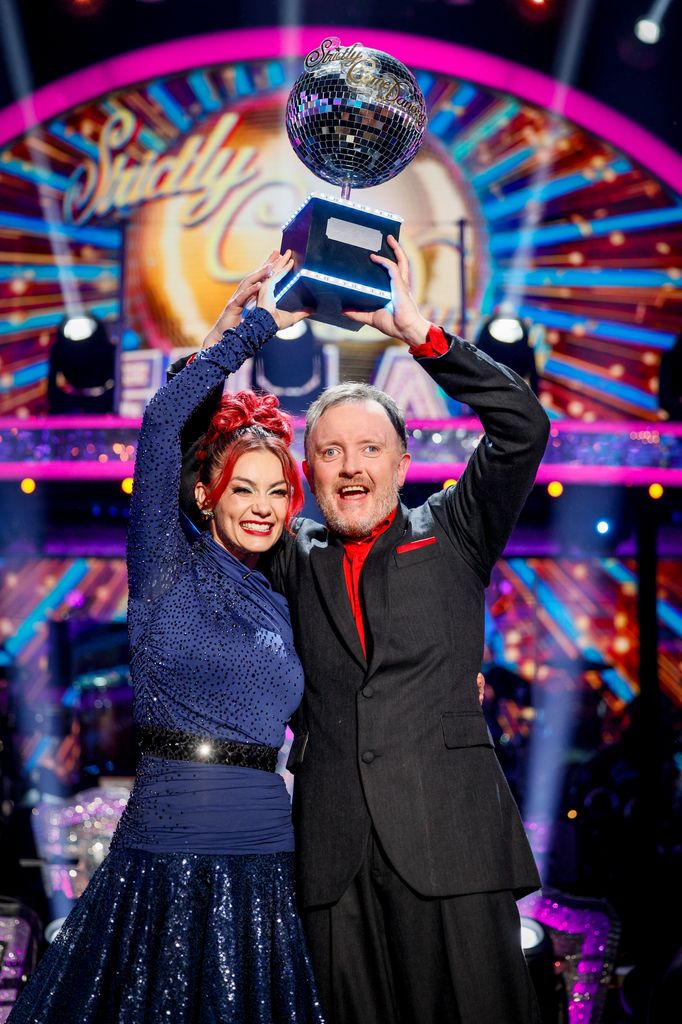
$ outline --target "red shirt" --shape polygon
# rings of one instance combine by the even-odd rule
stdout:
[[[396,509],[394,509],[387,518],[378,524],[366,538],[344,540],[344,574],[348,595],[363,651],[367,658],[364,614],[360,596],[360,578],[363,566],[376,539],[389,528],[395,517]],[[431,324],[425,344],[411,350],[412,354],[421,358],[432,358],[445,354],[450,346],[442,328]]]
[[[344,539],[344,574],[348,595],[363,651],[367,658],[364,615],[362,607],[359,587],[362,569],[372,547],[378,537],[389,528],[395,517],[397,509],[395,509],[375,527],[367,537],[356,539]]]

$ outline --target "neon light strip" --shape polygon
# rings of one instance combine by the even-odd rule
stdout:
[[[409,65],[451,77],[455,68],[458,77],[498,91],[507,92],[569,119],[628,154],[666,183],[682,193],[682,155],[631,120],[601,102],[542,73],[491,54],[452,43],[409,34],[344,25],[343,34],[347,40],[362,39],[364,45],[386,51]],[[279,27],[204,34],[129,52],[70,75],[48,85],[0,112],[0,145],[82,103],[141,81],[227,62],[302,56],[319,44],[324,35],[338,35],[339,26],[302,26],[294,32],[285,27]]]
[[[0,335],[15,334],[23,331],[57,326],[64,318],[64,307],[51,312],[26,316],[21,318],[17,317],[13,322],[5,321],[0,321]],[[117,315],[119,311],[119,303],[117,299],[109,302],[87,304],[88,310],[98,317],[103,318],[112,315]]]
[[[682,614],[669,602],[659,598],[657,602],[657,613],[661,622],[682,638]],[[616,582],[637,584],[637,578],[635,574],[620,562],[613,559],[604,559],[600,561],[603,568]]]
[[[658,288],[664,286],[670,290],[682,289],[682,277],[675,276],[677,271],[613,269],[591,268],[579,269],[548,268],[544,269],[534,269],[514,268],[507,271],[503,270],[499,272],[500,279],[508,286],[567,286],[593,288],[597,287],[636,288]]]
[[[35,636],[35,627],[46,620],[48,611],[56,609],[69,592],[76,587],[89,572],[89,567],[86,559],[79,559],[71,565],[45,598],[39,602],[30,614],[23,621],[14,635],[6,640],[5,647],[11,654],[16,656]]]
[[[192,120],[179,105],[169,92],[165,84],[159,82],[155,82],[147,88],[148,95],[157,102],[170,122],[181,132],[187,131],[192,126]]]
[[[480,192],[486,189],[489,184],[497,184],[508,174],[533,157],[535,150],[529,147],[518,150],[494,164],[481,173],[471,176],[470,180],[476,191]],[[433,122],[430,126],[430,130],[435,134],[439,134]]]
[[[65,142],[72,148],[94,159],[98,159],[99,153],[97,145],[92,142],[88,139],[74,132],[68,132],[63,124],[55,119],[49,126],[49,131],[58,138]]]
[[[0,265],[0,281],[9,281],[15,278],[27,277],[30,273],[31,282],[46,283],[59,282],[62,271],[62,267],[39,265],[28,263],[17,264]],[[96,281],[104,274],[108,274],[118,281],[121,269],[120,264],[116,263],[69,266],[69,273],[75,278],[82,281]]]
[[[658,409],[658,396],[609,377],[606,369],[603,374],[592,369],[588,370],[560,356],[553,356],[547,360],[543,372],[545,376],[563,381],[572,381],[580,384],[598,394],[604,394],[611,395],[631,405],[654,412]]]
[[[46,224],[43,220],[6,213],[1,213],[0,218],[0,227],[23,232],[42,235],[50,234],[97,246],[116,249],[120,248],[121,242],[121,231],[102,228],[67,226],[63,224],[51,225]]]
[[[205,111],[210,112],[220,109],[223,105],[221,100],[216,93],[213,86],[205,72],[201,71],[197,71],[188,76],[188,81],[192,89],[197,100]]]
[[[38,184],[46,184],[58,191],[65,191],[70,179],[51,171],[46,167],[27,164],[22,161],[9,159],[2,162],[2,172]]]
[[[88,430],[94,427],[103,430],[139,430],[141,417],[110,416],[103,414],[98,416],[72,415],[19,417],[15,416],[0,416],[0,430]],[[646,423],[641,420],[595,420],[591,423],[581,420],[555,420],[552,424],[552,437],[558,437],[562,434],[635,434],[638,438],[645,434],[655,434],[657,439],[669,437],[682,437],[682,423]],[[408,430],[458,430],[475,431],[482,435],[483,429],[479,420],[472,416],[434,420],[408,420]],[[302,430],[306,422],[301,416],[294,416],[293,421],[296,430]]]
[[[536,594],[540,605],[549,612],[555,622],[586,659],[597,663],[606,661],[606,656],[594,647],[581,645],[580,640],[580,632],[575,625],[573,616],[547,583],[540,579],[525,559],[512,558],[507,560],[508,565],[532,592]],[[632,686],[613,666],[609,666],[602,673],[602,677],[609,676],[608,683],[615,695],[627,703],[633,699],[634,693]]]
[[[106,414],[98,415],[63,415],[32,416],[27,418],[12,416],[0,416],[0,430],[73,430],[97,428],[109,430],[122,429],[140,429],[141,417],[120,417]],[[553,422],[551,432],[553,437],[574,433],[634,434],[638,437],[656,434],[657,440],[669,437],[682,437],[682,422],[668,422],[648,423],[641,420],[621,421],[599,421],[587,422],[580,420],[562,419]],[[408,419],[407,430],[462,430],[483,433],[481,422],[474,417],[454,417],[435,419]],[[303,430],[305,424],[303,417],[293,417],[294,428]]]
[[[569,331],[576,326],[582,327],[588,337],[598,338],[666,350],[672,348],[677,336],[673,334],[602,319],[596,320],[584,314],[578,316],[555,309],[546,309],[531,305],[519,305],[517,314],[550,327],[555,327]]]
[[[505,218],[522,211],[530,200],[537,202],[548,202],[558,197],[565,196],[594,186],[604,180],[607,173],[612,172],[618,175],[627,173],[631,168],[630,162],[621,158],[610,162],[595,178],[588,178],[585,173],[569,174],[530,188],[520,189],[507,198],[496,201],[489,201],[483,204],[482,212],[489,221]]]
[[[626,486],[647,487],[653,483],[658,483],[665,487],[682,488],[682,469],[672,469],[656,467],[594,466],[554,463],[540,466],[535,481],[537,485],[544,485],[552,481],[580,485]],[[0,462],[0,481],[20,480],[27,477],[37,480],[103,480],[118,481],[133,475],[134,461],[121,462],[113,456],[107,463],[85,460],[37,462]],[[408,483],[433,483],[440,484],[447,479],[459,479],[466,466],[464,462],[412,462],[408,476]]]
[[[602,237],[616,231],[631,231],[643,230],[682,222],[682,209],[678,207],[667,207],[663,209],[615,216],[582,224],[564,223],[539,228],[526,234],[518,230],[498,233],[491,241],[491,251],[499,254],[515,250],[522,241],[536,248],[556,245],[563,242],[584,240],[585,238]]]
[[[520,110],[520,106],[516,101],[502,101],[494,113],[488,114],[457,136],[449,150],[457,162],[463,161],[468,155],[480,142],[493,135],[501,128],[507,125]]]

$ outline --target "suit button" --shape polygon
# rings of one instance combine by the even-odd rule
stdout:
[[[374,688],[370,685],[368,685],[363,688],[362,692],[363,696],[367,698],[371,698],[375,693]]]
[[[375,758],[374,752],[370,751],[363,752],[361,757],[362,761],[366,764],[371,764]]]

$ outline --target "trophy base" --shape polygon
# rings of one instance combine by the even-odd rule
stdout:
[[[344,199],[313,193],[283,228],[282,251],[291,248],[295,267],[280,283],[275,298],[277,307],[291,311],[307,308],[311,310],[311,319],[356,332],[362,325],[344,315],[347,310],[371,312],[384,307],[391,299],[390,282],[384,268],[374,263],[368,256],[373,252],[394,260],[394,254],[387,241],[389,233],[398,238],[402,220],[393,214],[368,208]]]

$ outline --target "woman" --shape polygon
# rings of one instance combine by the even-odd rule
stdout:
[[[145,413],[138,446],[128,545],[130,661],[142,754],[133,790],[107,856],[73,910],[9,1018],[11,1024],[157,1024],[323,1024],[294,900],[292,828],[285,782],[273,772],[287,721],[302,696],[303,674],[293,646],[287,605],[255,568],[259,554],[273,546],[303,501],[295,464],[289,450],[293,431],[274,398],[245,392],[222,402],[202,446],[196,498],[210,528],[193,542],[183,533],[178,506],[181,466],[180,429],[197,407],[277,330],[305,316],[276,310],[273,285],[292,266],[288,254],[274,259],[243,282],[211,333],[221,339],[154,396]],[[240,322],[243,306],[257,295],[259,305]]]

